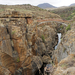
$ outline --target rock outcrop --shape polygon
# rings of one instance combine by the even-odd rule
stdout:
[[[72,22],[70,27],[72,28],[68,28],[68,30],[63,37],[61,43],[58,45],[57,50],[54,51],[53,59],[56,66],[56,68],[54,70],[54,74],[52,75],[74,75],[75,73],[75,22]],[[66,27],[66,29],[67,29],[67,28]]]
[[[46,63],[50,63],[52,59],[51,59],[55,45],[57,44],[57,32],[61,32],[64,33],[63,31],[65,27],[63,24],[56,22],[51,21],[46,23],[42,23],[38,24],[39,23],[34,23],[34,21],[32,19],[32,15],[30,14],[26,14],[15,11],[9,11],[11,10],[7,11],[6,11],[0,14],[0,66],[2,69],[1,71],[0,69],[0,74],[5,75],[15,75],[13,74],[20,75],[18,74],[23,75],[35,75],[36,72],[42,67],[43,63],[48,64]],[[62,30],[61,28],[61,24],[62,25],[64,26]],[[5,72],[2,71],[5,70]],[[59,28],[58,26],[59,24]]]
[[[57,66],[57,67],[54,72],[53,75],[74,75],[75,73],[75,53],[70,54],[68,57],[67,57],[60,61],[58,65]]]
[[[41,68],[42,64],[43,64],[40,57],[39,56],[35,56],[33,55],[34,53],[32,50],[32,38],[33,34],[30,34],[28,31],[27,24],[32,23],[30,19],[31,19],[31,16],[27,14],[22,14],[16,11],[10,11],[7,13],[6,11],[6,13],[2,15],[1,13],[0,18],[0,23],[1,21],[0,26],[0,66],[2,66],[3,70],[5,67],[6,71],[4,73],[1,69],[0,71],[1,71],[0,73],[4,75],[11,74],[9,75],[13,74],[14,75],[14,74],[18,75],[19,74],[23,75],[28,74],[26,75],[31,75],[35,74],[36,71]],[[39,61],[36,61],[37,60]],[[7,73],[6,72],[7,70]]]
[[[75,24],[74,22],[71,26],[71,30],[68,30],[65,35],[64,35],[60,44],[58,45],[57,50],[54,51],[54,59],[55,57],[54,61],[56,58],[58,62],[59,62],[70,54],[74,52],[75,52],[75,32],[74,27],[75,29]]]

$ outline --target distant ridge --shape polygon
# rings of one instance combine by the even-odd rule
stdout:
[[[37,6],[44,9],[47,8],[56,8],[56,7],[48,3],[42,3],[44,4],[40,4]]]
[[[75,6],[75,3],[74,3],[69,6]]]

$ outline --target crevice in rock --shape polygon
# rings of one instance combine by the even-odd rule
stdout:
[[[35,75],[39,75],[39,69],[35,74]]]
[[[43,57],[45,54],[44,52],[41,56]]]
[[[45,67],[47,63],[43,63],[42,67],[40,69],[42,73],[43,75],[44,73],[44,67]]]
[[[26,21],[27,25],[28,24],[28,20],[26,19],[30,18],[31,20],[31,17],[25,17]]]
[[[44,69],[47,63],[43,63],[42,68],[41,66],[40,70],[39,70],[34,74],[37,75],[44,75]]]
[[[12,39],[10,35],[10,33],[8,29],[8,26],[6,26],[7,33],[9,34],[10,38],[11,45],[13,52],[14,50],[14,45]]]
[[[6,26],[7,33],[9,34],[8,26]]]
[[[50,58],[52,58],[52,53],[53,52],[49,53]]]

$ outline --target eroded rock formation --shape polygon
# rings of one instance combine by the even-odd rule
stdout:
[[[53,55],[54,59],[53,57],[54,61],[54,62],[56,65],[56,69],[55,67],[54,74],[52,75],[74,75],[75,73],[75,23],[74,20],[71,24],[71,28],[69,28],[69,29],[65,35],[64,35],[60,44],[58,45],[57,50],[54,51],[54,57]]]
[[[68,57],[67,57],[60,61],[58,65],[57,66],[57,67],[54,71],[53,75],[74,75],[75,73],[75,53],[70,54]]]
[[[71,26],[71,30],[68,30],[64,36],[63,36],[62,40],[57,49],[57,50],[54,51],[54,56],[57,60],[59,62],[70,54],[74,52],[75,52],[75,32],[74,27],[75,29],[75,24],[74,22]]]
[[[0,74],[3,75],[15,75],[13,74],[18,75],[35,75],[35,74],[37,71],[38,70],[42,67],[43,63],[47,63],[46,64],[51,62],[52,52],[53,54],[54,47],[57,43],[57,33],[59,28],[61,33],[61,25],[63,25],[59,23],[60,25],[58,28],[58,24],[57,22],[53,22],[45,23],[40,25],[36,23],[33,23],[32,16],[33,15],[28,14],[20,13],[16,11],[6,11],[1,14],[0,15],[0,66],[2,70],[0,70]],[[65,28],[64,26],[62,30]],[[5,70],[4,72],[2,71]],[[48,60],[50,61],[47,61]]]
[[[1,13],[0,18],[0,23],[1,21],[0,28],[0,63],[1,67],[5,67],[8,70],[9,74],[16,74],[16,75],[20,74],[25,75],[25,74],[29,75],[33,75],[35,71],[36,71],[41,68],[42,64],[43,64],[40,57],[39,56],[35,56],[33,55],[34,53],[32,50],[32,40],[33,34],[30,34],[28,31],[27,26],[27,22],[28,24],[31,23],[31,16],[26,14],[22,14],[15,11],[9,11],[9,13],[6,13],[2,15]],[[1,73],[3,73],[2,70]],[[3,72],[5,73],[7,71]],[[7,74],[3,74],[6,75],[7,75]],[[28,19],[29,17],[29,21]],[[39,61],[36,61],[37,60]]]

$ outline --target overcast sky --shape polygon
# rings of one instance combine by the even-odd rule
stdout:
[[[75,3],[75,0],[0,0],[0,4],[6,4],[10,5],[19,4],[29,4],[37,6],[38,4],[43,3],[48,3],[57,7],[62,6],[67,6],[73,3]]]

